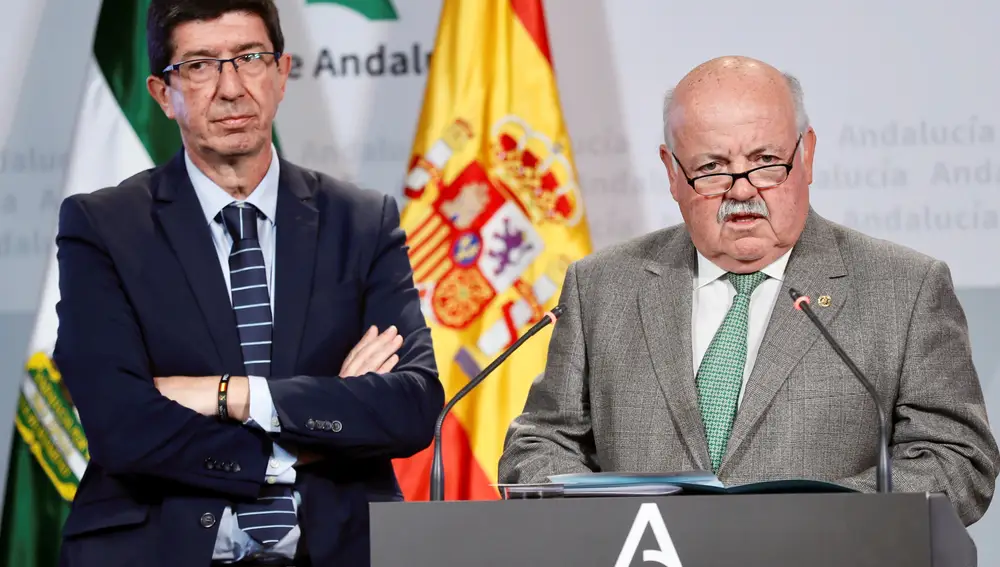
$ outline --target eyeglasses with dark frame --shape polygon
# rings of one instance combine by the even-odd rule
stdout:
[[[794,157],[801,142],[802,135],[800,134],[788,163],[767,165],[748,170],[740,173],[714,173],[692,178],[688,174],[675,154],[671,153],[690,186],[699,194],[705,196],[715,196],[722,195],[731,190],[737,180],[746,178],[752,186],[758,189],[768,189],[778,186],[786,180],[793,167]]]
[[[255,52],[239,55],[229,59],[209,58],[201,58],[188,60],[172,64],[164,68],[163,73],[165,74],[176,71],[183,81],[193,84],[203,84],[215,81],[221,75],[223,66],[227,63],[232,63],[236,72],[248,77],[260,76],[271,64],[280,58],[281,52]]]

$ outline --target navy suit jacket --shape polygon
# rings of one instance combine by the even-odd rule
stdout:
[[[53,358],[78,409],[92,456],[63,530],[63,566],[209,566],[222,513],[228,503],[254,499],[263,485],[272,439],[260,430],[198,414],[164,397],[154,388],[153,377],[245,374],[235,319],[208,225],[179,154],[167,164],[135,175],[117,186],[67,198],[61,206],[57,240],[60,296],[58,336]],[[369,564],[368,502],[402,499],[390,459],[410,456],[429,445],[444,396],[437,374],[430,333],[422,314],[395,201],[374,191],[364,191],[282,160],[277,203],[275,311],[270,389],[282,426],[278,439],[323,455],[321,462],[297,468],[296,489],[302,494],[300,553],[306,551],[313,566],[360,566]],[[339,379],[342,360],[371,324],[382,330],[395,324],[405,340],[393,372]]]

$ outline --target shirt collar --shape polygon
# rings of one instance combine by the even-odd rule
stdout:
[[[700,251],[697,254],[698,265],[697,266],[697,276],[694,284],[695,290],[703,287],[726,275],[727,271],[721,268],[702,255]],[[792,249],[789,249],[786,253],[761,270],[765,274],[770,278],[782,281],[784,274]]]
[[[223,208],[236,200],[204,174],[191,160],[186,149],[184,155],[186,169],[207,221],[211,223]],[[272,155],[269,168],[261,182],[244,201],[253,205],[268,219],[274,224],[276,217],[278,182],[280,175],[280,167],[276,149],[272,143],[271,150]]]

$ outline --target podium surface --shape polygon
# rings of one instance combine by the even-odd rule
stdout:
[[[662,497],[566,498],[480,502],[403,502],[371,504],[371,567],[528,566],[581,566],[622,567],[660,565],[667,567],[732,566],[889,567],[971,567],[976,565],[976,548],[947,498],[936,494],[781,494],[733,495],[677,495]]]

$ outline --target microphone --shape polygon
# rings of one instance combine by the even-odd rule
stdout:
[[[868,380],[852,360],[833,337],[811,309],[809,297],[803,295],[792,287],[788,292],[794,301],[795,308],[804,312],[821,333],[830,345],[854,375],[864,386],[875,403],[879,420],[878,461],[876,476],[877,493],[892,493],[891,460],[889,455],[888,424],[886,412],[873,384]]]
[[[435,425],[434,436],[434,444],[431,477],[430,501],[444,501],[444,470],[442,456],[441,442],[443,423],[449,411],[487,377],[525,342],[547,325],[554,322],[563,314],[565,307],[560,304],[544,314],[541,320],[528,330],[497,358],[459,391],[445,406],[439,415]]]

